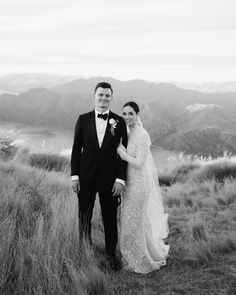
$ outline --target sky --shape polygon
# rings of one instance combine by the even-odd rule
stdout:
[[[121,80],[144,79],[149,81],[214,82],[236,81],[236,0],[230,0],[104,0],[0,0],[0,76],[11,73],[50,73],[81,76],[110,76]]]

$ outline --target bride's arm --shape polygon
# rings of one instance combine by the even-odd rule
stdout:
[[[140,168],[145,162],[147,158],[150,146],[150,142],[149,138],[147,134],[143,134],[137,141],[137,146],[136,155],[135,157],[128,154],[125,149],[121,147],[119,148],[118,149],[118,153],[122,159],[126,161],[131,165],[132,165],[137,168]]]

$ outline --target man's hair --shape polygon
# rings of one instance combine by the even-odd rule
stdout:
[[[127,106],[128,106],[132,107],[136,114],[138,114],[140,110],[138,104],[133,101],[130,101],[126,103],[123,107],[123,108]]]
[[[112,94],[113,94],[113,90],[111,84],[110,84],[107,82],[99,82],[96,86],[94,90],[94,93],[96,93],[96,91],[99,87],[103,88],[110,89]]]

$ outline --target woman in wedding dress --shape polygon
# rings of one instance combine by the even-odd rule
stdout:
[[[127,149],[121,145],[118,147],[117,151],[121,158],[128,162],[127,181],[122,199],[121,218],[120,247],[124,268],[135,272],[145,274],[157,269],[166,264],[166,260],[169,250],[169,246],[162,241],[168,236],[169,231],[168,226],[168,215],[164,211],[161,193],[159,185],[157,171],[150,151],[151,141],[149,135],[142,125],[139,116],[139,106],[134,102],[127,102],[123,108],[123,117],[127,125],[129,137]]]

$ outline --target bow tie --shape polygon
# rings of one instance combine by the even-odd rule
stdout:
[[[107,120],[108,116],[108,114],[107,113],[103,114],[100,114],[100,113],[96,116],[99,118],[104,119],[102,120]]]

